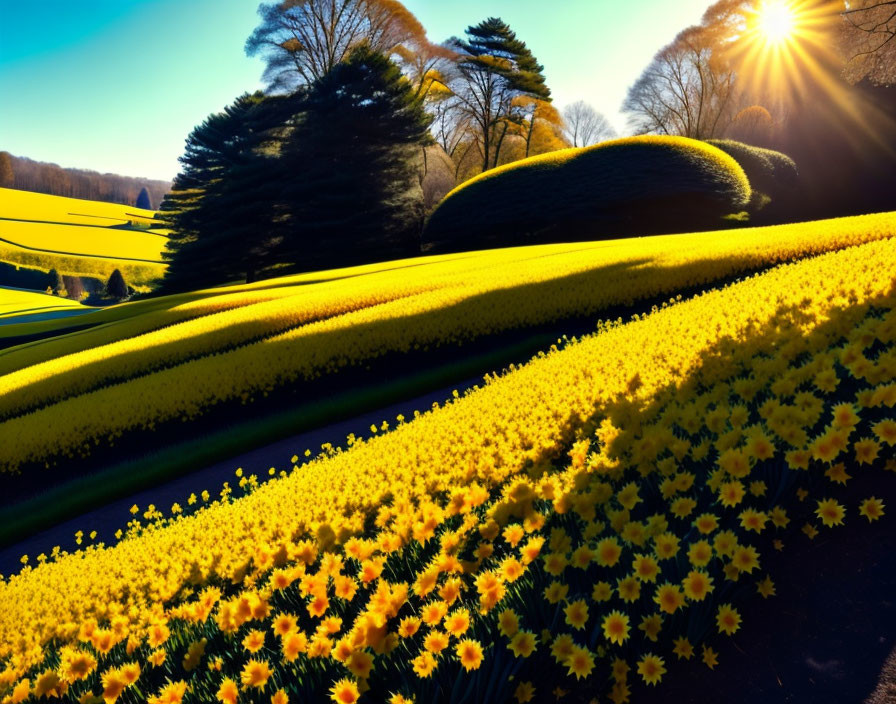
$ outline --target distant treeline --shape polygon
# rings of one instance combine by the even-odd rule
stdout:
[[[60,196],[125,204],[135,206],[142,189],[146,188],[153,208],[157,207],[171,187],[171,182],[130,177],[109,173],[101,174],[94,171],[61,167],[56,164],[41,162],[0,151],[0,187],[5,187]]]

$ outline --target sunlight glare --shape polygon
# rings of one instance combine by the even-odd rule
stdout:
[[[761,12],[760,19],[761,30],[769,42],[775,44],[781,43],[789,39],[795,30],[795,14],[793,9],[787,2],[779,1],[766,3]]]

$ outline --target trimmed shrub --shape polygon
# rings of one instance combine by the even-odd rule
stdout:
[[[754,146],[731,140],[708,140],[708,143],[720,149],[730,155],[741,165],[749,180],[753,190],[753,196],[751,202],[751,211],[760,211],[771,202],[775,204],[774,211],[780,213],[787,200],[795,195],[799,175],[796,163],[788,156],[779,152]]]
[[[742,168],[729,154],[705,142],[678,137],[642,136],[609,141],[591,147],[567,149],[525,159],[479,175],[450,192],[433,213],[426,226],[424,241],[431,250],[451,250],[548,242],[603,239],[635,235],[691,231],[722,226],[724,217],[745,209],[751,198],[751,186]]]

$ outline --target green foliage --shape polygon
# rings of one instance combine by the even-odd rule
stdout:
[[[751,187],[743,170],[732,157],[707,143],[680,137],[635,137],[606,142],[585,149],[568,149],[522,160],[478,176],[450,193],[431,216],[424,233],[424,242],[435,249],[448,250],[555,241],[574,241],[706,229],[723,226],[723,217],[742,210],[751,198]]]
[[[351,52],[346,60],[313,85],[304,100],[301,113],[280,159],[285,217],[281,244],[277,250],[277,260],[303,270],[418,254],[423,217],[423,195],[418,176],[419,147],[431,141],[428,131],[431,118],[396,64],[364,44]]]

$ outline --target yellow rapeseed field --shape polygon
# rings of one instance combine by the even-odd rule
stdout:
[[[0,287],[0,318],[10,318],[18,315],[38,313],[64,309],[82,309],[81,304],[73,300],[38,292]]]
[[[52,356],[42,352],[42,343],[0,357],[30,365],[2,376],[5,392],[0,402],[0,431],[16,441],[0,446],[0,467],[10,472],[22,465],[76,455],[87,456],[97,444],[133,431],[150,432],[158,423],[175,419],[192,420],[225,401],[249,402],[284,386],[337,373],[342,368],[366,363],[384,355],[466,343],[483,336],[578,316],[594,315],[609,308],[704,285],[759,268],[860,243],[889,238],[896,232],[896,214],[884,214],[785,226],[592,243],[497,250],[430,259],[395,267],[382,266],[313,284],[307,274],[302,285],[290,280],[264,282],[279,293],[264,301],[254,297],[266,288],[220,289],[229,302],[212,314],[215,298],[205,298],[190,312],[174,309],[152,313],[157,322],[132,318],[123,340],[113,328],[78,335],[70,348],[64,339],[52,344]]]
[[[107,277],[118,267],[132,285],[141,286],[165,274],[161,254],[166,244],[165,229],[151,229],[153,212],[118,204],[81,200],[8,189],[0,189],[0,261],[20,266],[45,270],[56,268],[62,275]]]
[[[429,702],[458,688],[474,701],[526,701],[581,686],[618,704],[629,701],[634,683],[658,684],[677,659],[699,658],[710,669],[719,662],[718,643],[741,629],[743,599],[774,596],[774,577],[766,571],[764,549],[779,548],[795,516],[808,515],[802,530],[809,539],[844,522],[879,520],[890,508],[874,495],[845,506],[837,497],[851,470],[896,469],[888,456],[896,438],[896,290],[896,242],[884,239],[787,265],[600,331],[561,350],[555,349],[459,398],[367,441],[358,441],[264,483],[238,470],[238,487],[225,486],[216,502],[205,492],[172,507],[168,519],[155,507],[133,507],[134,519],[118,544],[23,558],[24,569],[0,584],[0,697],[4,703],[60,694],[82,701],[318,701],[355,702],[369,690],[368,701]]]

